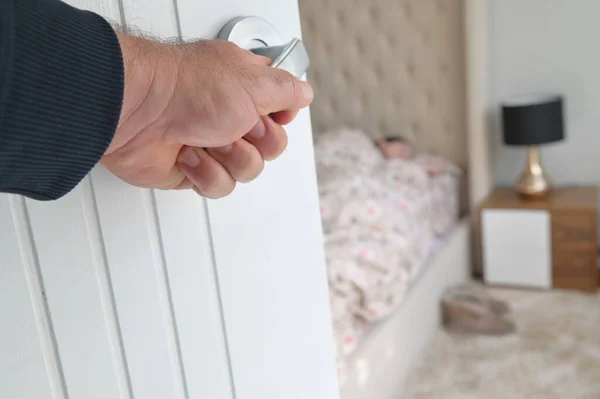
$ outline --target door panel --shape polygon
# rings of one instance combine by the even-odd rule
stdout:
[[[13,195],[0,195],[0,321],[1,325],[0,336],[0,396],[8,398],[39,398],[46,397],[58,399],[63,397],[63,388],[58,363],[54,357],[52,333],[47,326],[48,320],[42,290],[39,288],[32,245],[28,233],[29,227],[26,220],[23,199]]]
[[[5,277],[0,284],[10,288],[0,290],[0,302],[15,307],[19,314],[2,311],[0,355],[12,361],[0,370],[0,397],[31,398],[207,398],[231,398],[231,383],[210,240],[207,228],[204,201],[192,192],[156,192],[129,187],[101,167],[97,167],[79,186],[61,200],[53,202],[24,201],[19,197],[0,194],[0,244],[13,249],[0,252],[0,264]],[[121,21],[120,8],[124,10],[131,24],[159,35],[172,36],[177,32],[174,4],[169,1],[130,1],[70,0],[69,4],[101,13],[112,21]],[[22,225],[17,229],[6,223],[7,217],[20,220]],[[10,205],[10,199],[18,203],[19,216]],[[14,246],[14,242],[29,246],[29,252]],[[27,238],[30,230],[35,241]]]
[[[61,364],[69,396],[96,399],[118,397],[121,390],[127,392],[126,380],[117,376],[125,371],[119,363],[122,358],[118,334],[112,334],[107,321],[115,319],[109,281],[102,251],[97,240],[99,233],[90,184],[86,181],[60,202],[45,203],[31,200],[26,201],[40,270],[57,345],[59,349]]]
[[[180,363],[171,310],[170,295],[166,282],[166,271],[162,256],[152,195],[151,191],[124,185],[106,170],[98,168],[92,175],[104,245],[113,288],[115,301],[134,397],[166,397],[179,399],[184,397],[183,382],[180,373]]]
[[[176,322],[182,361],[189,399],[221,398],[226,399],[232,398],[231,384],[218,295],[211,251],[204,204],[194,192],[174,192],[156,191],[155,193],[162,241],[168,273],[174,315]]]
[[[261,177],[251,184],[239,186],[231,196],[217,201],[208,201],[209,216],[236,395],[238,399],[271,398],[337,398],[337,393],[324,258],[309,111],[304,109],[293,123],[286,127],[289,135],[289,148],[282,157],[266,167]],[[266,18],[278,29],[286,41],[301,35],[296,0],[258,0],[252,1],[224,0],[208,14],[206,2],[193,0],[177,0],[183,37],[214,37],[229,19],[241,15],[256,15]]]
[[[306,112],[289,131],[300,138],[290,140],[290,146],[295,146],[281,160],[267,168],[264,177],[252,187],[245,187],[226,201],[209,202],[210,217],[215,253],[235,387],[239,398],[335,398],[337,393],[332,351],[329,313],[323,254],[314,248],[322,248],[318,201],[313,190],[307,189],[315,184],[311,166],[304,156],[310,144],[307,116]],[[273,187],[286,187],[281,192]]]
[[[142,398],[163,397],[183,399],[186,391],[176,327],[166,264],[161,241],[153,192],[126,185],[100,166],[92,174],[106,254],[113,283],[115,300],[123,341],[123,348],[127,361],[133,396]],[[134,25],[141,29],[149,29],[149,21],[143,17],[145,11],[159,23],[159,28],[167,26],[171,32],[176,31],[174,18],[168,18],[173,9],[165,6],[165,1],[141,2],[122,1],[125,25]]]
[[[205,201],[192,192],[170,192],[157,190],[153,192],[155,210],[158,221],[165,266],[165,274],[168,284],[179,353],[179,359],[182,369],[186,392],[190,399],[219,398],[227,399],[232,397],[230,374],[213,259],[210,239],[206,219]],[[123,0],[123,8],[127,25],[164,38],[178,36],[178,31],[175,4],[169,0],[142,1],[138,0]]]

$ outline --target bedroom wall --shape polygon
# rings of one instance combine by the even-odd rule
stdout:
[[[507,148],[501,144],[501,135],[496,118],[499,100],[508,95],[530,91],[559,91],[566,95],[566,141],[543,147],[543,161],[555,184],[600,184],[600,81],[600,51],[597,46],[600,39],[600,0],[490,0],[489,15],[489,41],[490,89],[492,112],[492,132],[494,176],[496,184],[512,184],[518,176],[524,163],[525,151],[520,148]]]

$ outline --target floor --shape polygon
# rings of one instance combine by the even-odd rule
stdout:
[[[538,292],[515,290],[491,290],[494,296],[508,301],[512,308],[518,331],[514,335],[503,337],[463,336],[439,331],[422,361],[408,378],[408,387],[401,399],[560,399],[600,399],[600,296],[569,292]]]

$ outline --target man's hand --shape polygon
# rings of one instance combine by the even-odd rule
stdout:
[[[298,110],[312,103],[313,92],[308,83],[299,80],[285,71],[268,67],[270,60],[242,49],[227,41],[201,41],[194,43],[175,45],[163,44],[126,35],[119,35],[125,66],[125,91],[121,117],[116,134],[101,163],[126,182],[141,187],[165,189],[193,189],[201,195],[211,198],[217,198],[227,195],[234,189],[236,182],[248,182],[260,174],[265,160],[271,160],[280,155],[287,145],[287,136],[282,126],[292,121]]]

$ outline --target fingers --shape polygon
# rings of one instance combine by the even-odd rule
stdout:
[[[309,106],[312,102],[314,95],[313,89],[307,82],[299,80],[294,76],[286,71],[276,68],[258,66],[259,70],[256,75],[257,77],[247,89],[252,97],[259,115],[268,115],[275,112],[290,110],[298,110]]]
[[[248,142],[243,140],[239,140],[230,145],[223,147],[208,149],[209,154],[221,164],[229,173],[233,179],[241,183],[245,183],[255,179],[262,172],[264,165],[263,157],[257,148]]]
[[[258,122],[244,138],[246,141],[254,146],[260,154],[264,160],[270,161],[275,159],[284,151],[287,146],[288,140],[287,134],[282,126],[276,123],[269,117],[261,117]]]
[[[204,197],[215,199],[223,197],[231,193],[235,187],[236,183],[233,178],[223,165],[222,165],[203,149],[190,147],[184,147],[178,158],[179,165],[182,171],[185,175],[194,185],[194,190]]]
[[[188,188],[191,184],[195,191],[205,197],[214,199],[224,197],[232,192],[237,182],[248,182],[254,179],[262,172],[264,165],[263,157],[257,148],[245,140],[239,140],[231,145],[217,148],[205,149],[188,147],[183,149],[178,159],[181,169],[189,182],[183,182],[179,188]]]
[[[290,123],[294,120],[298,113],[297,109],[296,111],[283,111],[274,113],[270,115],[271,119],[275,122],[280,125],[286,125]]]
[[[262,117],[249,133],[245,135],[243,139],[223,147],[206,149],[190,147],[184,147],[178,158],[178,163],[186,179],[176,189],[181,189],[193,187],[196,192],[205,197],[214,199],[224,197],[232,192],[237,182],[246,183],[258,177],[264,168],[264,160],[272,160],[276,158],[285,150],[288,140],[285,130],[269,117]]]

